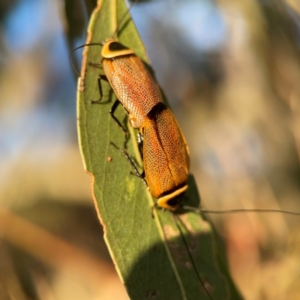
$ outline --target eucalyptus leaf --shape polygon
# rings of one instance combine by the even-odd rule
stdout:
[[[191,212],[187,213],[181,212],[174,216],[171,212],[158,209],[153,210],[154,218],[151,213],[151,209],[157,200],[152,197],[140,178],[131,174],[132,168],[120,151],[111,146],[111,142],[123,149],[125,136],[122,130],[110,116],[109,111],[116,98],[108,83],[102,81],[103,97],[99,104],[92,103],[93,100],[98,100],[100,96],[97,82],[99,74],[103,74],[101,67],[101,42],[112,37],[118,27],[117,37],[120,42],[129,47],[146,63],[148,62],[145,50],[123,0],[104,0],[99,2],[90,20],[87,43],[100,43],[85,48],[81,77],[78,82],[78,122],[79,142],[85,168],[92,178],[92,192],[99,219],[104,229],[104,237],[119,275],[126,288],[131,299],[240,299],[229,279],[225,268],[226,277],[222,274],[218,265],[219,258],[213,239],[213,232],[209,223],[198,214]],[[128,129],[130,136],[125,149],[132,156],[138,167],[142,172],[142,162],[136,140],[136,131],[129,126],[126,111],[120,106],[116,113],[117,118]],[[193,177],[189,176],[188,205],[199,205],[199,198]]]

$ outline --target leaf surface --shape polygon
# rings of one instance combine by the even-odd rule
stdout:
[[[92,188],[95,205],[99,218],[104,229],[104,234],[107,245],[120,277],[124,283],[131,299],[210,299],[200,282],[195,270],[195,266],[201,278],[213,299],[241,299],[237,296],[233,298],[234,290],[230,295],[226,277],[222,275],[217,264],[218,259],[213,241],[213,233],[208,222],[204,221],[198,214],[190,213],[178,214],[174,217],[169,211],[154,209],[154,219],[151,215],[151,208],[156,201],[150,194],[141,180],[129,173],[133,170],[122,153],[110,145],[111,141],[122,148],[124,144],[125,135],[110,116],[109,111],[116,98],[108,83],[102,81],[102,87],[104,96],[100,104],[92,104],[91,100],[99,100],[99,91],[97,83],[98,76],[104,72],[100,67],[101,61],[101,46],[90,46],[84,48],[84,57],[81,75],[78,82],[78,123],[79,143],[86,171],[92,176]],[[90,20],[87,43],[100,43],[112,36],[118,26],[118,40],[128,47],[132,48],[135,52],[144,62],[148,61],[145,50],[133,23],[122,0],[100,1]],[[136,132],[127,123],[127,116],[125,111],[121,106],[117,109],[116,116],[128,129],[130,133],[130,137],[126,145],[127,151],[135,160],[142,172],[142,163],[136,140]],[[198,206],[199,201],[197,190],[192,176],[189,177],[188,205]],[[186,248],[188,242],[190,252],[194,262],[194,266]]]

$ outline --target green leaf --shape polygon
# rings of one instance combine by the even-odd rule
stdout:
[[[81,76],[78,83],[78,122],[79,142],[86,171],[92,176],[93,180],[92,190],[97,212],[104,229],[105,240],[120,277],[124,283],[131,299],[241,299],[237,296],[231,297],[236,293],[233,288],[230,292],[228,281],[221,273],[217,265],[218,257],[213,240],[213,233],[209,223],[203,220],[198,214],[190,212],[174,215],[168,211],[154,209],[154,219],[151,215],[151,208],[155,202],[143,183],[139,178],[130,174],[132,170],[130,165],[122,153],[110,145],[110,141],[123,148],[125,136],[123,132],[111,118],[109,111],[116,98],[108,83],[102,81],[103,92],[104,96],[100,104],[92,104],[91,100],[99,100],[99,92],[97,82],[98,74],[103,74],[103,70],[97,66],[101,61],[101,46],[89,46],[84,49],[84,59]],[[124,18],[120,26],[119,21],[125,16],[127,9],[122,0],[100,1],[90,20],[87,43],[100,43],[112,36],[118,26],[118,40],[135,51],[144,62],[148,62],[145,50],[129,14]],[[127,151],[136,161],[142,171],[142,163],[136,141],[136,133],[127,123],[127,115],[123,108],[119,107],[116,114],[118,119],[123,122],[130,132],[130,138],[127,144]],[[199,203],[198,193],[192,175],[189,181],[189,189],[187,197],[190,203]],[[197,276],[195,267],[210,294],[211,298],[206,293]],[[189,246],[189,253],[186,248],[186,242]]]

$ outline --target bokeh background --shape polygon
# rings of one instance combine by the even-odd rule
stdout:
[[[144,41],[157,78],[166,94],[187,139],[191,152],[192,172],[196,178],[201,195],[202,206],[208,209],[257,208],[283,209],[300,213],[300,4],[298,0],[155,0],[138,2],[131,10],[137,26]],[[88,19],[96,0],[1,0],[0,5],[0,233],[0,299],[128,299],[111,262],[102,237],[102,232],[93,205],[90,188],[90,180],[84,171],[77,143],[76,122],[76,75],[71,68],[68,56],[71,49],[84,43]],[[224,239],[232,275],[246,299],[300,299],[300,217],[278,214],[251,214],[209,216]],[[79,69],[81,50],[77,50],[74,58]]]

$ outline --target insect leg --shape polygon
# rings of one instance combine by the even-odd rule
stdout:
[[[129,133],[126,129],[120,122],[116,117],[114,114],[115,111],[120,103],[121,102],[117,99],[114,103],[110,110],[110,114],[113,119],[123,131],[125,136],[125,138],[123,146],[125,148],[127,148],[127,143],[129,139]]]
[[[114,103],[110,110],[110,112],[109,112],[111,116],[118,125],[120,127],[121,127],[127,138],[128,131],[127,133],[127,130],[125,128],[115,116],[114,113],[115,112],[117,108],[120,103],[121,102],[117,99]]]
[[[123,154],[127,159],[131,165],[134,171],[134,173],[133,174],[140,178],[147,187],[147,184],[144,177],[144,172],[142,173],[139,172],[134,162],[130,156],[125,150],[120,148],[117,146],[112,142],[109,143],[113,146]]]
[[[125,135],[124,147],[126,148],[126,145],[129,137],[128,132],[126,129],[116,117],[114,114],[117,108],[120,103],[121,102],[117,99],[112,106],[109,112],[111,116],[113,119],[123,131]],[[100,100],[90,101],[94,104],[99,104],[101,101],[103,97],[103,92],[102,87],[101,80],[104,80],[108,82],[107,76],[105,75],[100,74],[98,77],[97,84],[98,82],[98,88],[100,96]]]
[[[101,75],[101,73],[98,77],[97,84],[98,82],[99,95],[100,93],[100,99],[98,100],[93,100],[90,102],[94,104],[96,103],[100,103],[103,97],[103,92],[101,82],[101,80],[104,80],[108,82],[107,76],[105,75]]]
[[[143,137],[141,133],[139,132],[137,135],[137,139],[139,151],[142,159],[143,159]]]
[[[142,159],[143,161],[143,136],[141,132],[138,132],[137,137],[138,148]],[[144,179],[145,177],[145,172],[144,169],[141,175],[143,176]]]

